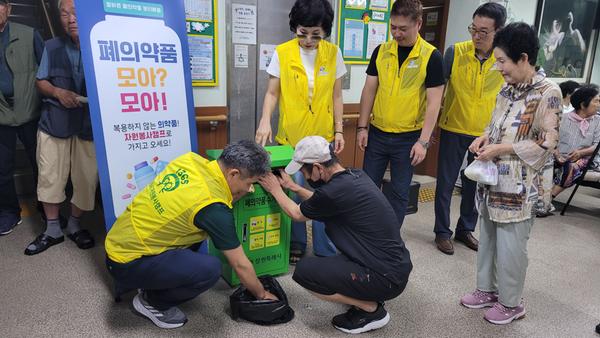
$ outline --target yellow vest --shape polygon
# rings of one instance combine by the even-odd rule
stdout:
[[[293,39],[276,47],[280,63],[280,87],[278,132],[275,139],[281,144],[289,144],[294,147],[303,137],[314,135],[322,136],[329,141],[334,139],[333,91],[336,78],[337,46],[324,40],[319,42],[315,63],[314,86],[311,104],[309,103],[308,86],[308,80],[305,69],[302,63],[300,53],[300,47],[297,39]]]
[[[119,217],[106,236],[105,247],[108,257],[113,261],[119,263],[127,263],[143,256],[156,255],[171,249],[187,247],[208,238],[206,232],[199,229],[194,225],[194,218],[197,212],[208,205],[219,202],[231,207],[232,199],[231,191],[219,166],[217,161],[210,162],[197,154],[190,152],[172,161],[153,181],[134,197],[133,201]]]
[[[398,45],[394,39],[381,45],[376,61],[378,76],[378,87],[373,108],[372,125],[386,132],[398,133],[418,130],[422,128],[426,106],[426,91],[425,82],[427,65],[435,47],[424,40],[418,35],[416,43],[407,58],[399,68]]]
[[[444,108],[439,121],[440,128],[452,132],[474,136],[480,136],[489,122],[496,102],[496,98],[504,82],[502,75],[494,66],[496,60],[492,54],[483,64],[476,58],[474,44],[470,41],[456,43],[454,49],[454,60],[444,102]]]

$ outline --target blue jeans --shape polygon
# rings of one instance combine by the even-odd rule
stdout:
[[[368,144],[365,151],[363,169],[379,188],[381,185],[384,174],[389,163],[390,164],[392,192],[389,201],[395,212],[401,227],[405,216],[408,203],[409,189],[413,174],[414,168],[411,164],[410,151],[419,138],[421,132],[420,130],[402,133],[390,133],[382,131],[371,125],[369,129]]]
[[[457,178],[465,155],[469,146],[475,138],[474,136],[464,135],[451,132],[441,129],[440,142],[435,199],[435,222],[434,231],[437,237],[447,239],[451,238],[453,233],[450,229],[450,208],[452,193]],[[460,215],[456,227],[456,233],[474,232],[477,223],[478,215],[475,205],[476,182],[469,179],[461,171],[462,187],[461,192],[462,196],[460,210]],[[469,165],[474,159],[474,155],[469,152],[467,157]]]
[[[328,237],[325,231],[325,227],[324,223],[313,220],[312,225],[313,251],[315,255],[324,257],[337,255],[337,251],[334,245]],[[292,221],[291,230],[291,250],[300,250],[303,254],[306,250],[307,240],[306,222],[300,222]],[[299,185],[304,186],[306,182],[302,173],[299,170],[294,176],[294,181]],[[293,200],[297,203],[302,203],[299,197],[295,195]]]
[[[123,264],[114,262],[107,258],[106,261],[107,267],[115,282],[117,290],[133,290],[139,288],[144,290],[149,304],[162,311],[190,300],[212,287],[219,279],[221,272],[221,264],[218,258],[196,251],[198,244],[194,248],[180,249],[173,249],[154,256],[145,256],[128,263]]]

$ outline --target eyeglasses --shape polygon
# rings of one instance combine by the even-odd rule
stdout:
[[[312,41],[319,42],[323,39],[323,37],[318,35],[312,35],[296,34],[297,38],[300,40],[306,40],[311,39]]]
[[[72,16],[76,16],[74,12],[66,11],[61,11],[61,14],[60,14],[62,18],[70,18]]]
[[[474,36],[478,33],[479,37],[485,39],[488,35],[492,33],[492,32],[481,30],[477,30],[473,25],[469,25],[467,28],[469,32],[472,36]]]

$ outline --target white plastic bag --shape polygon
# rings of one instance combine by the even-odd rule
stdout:
[[[498,170],[496,164],[491,161],[484,161],[474,160],[464,171],[465,176],[472,180],[482,184],[489,185],[496,185],[498,181]]]

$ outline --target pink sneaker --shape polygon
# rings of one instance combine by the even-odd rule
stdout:
[[[520,319],[524,317],[526,313],[523,303],[516,307],[510,308],[504,306],[498,302],[490,309],[485,312],[484,317],[486,320],[494,324],[508,324],[515,320]]]
[[[498,300],[497,294],[492,292],[487,292],[476,289],[473,293],[466,294],[460,299],[460,303],[467,308],[476,309],[493,306]]]

